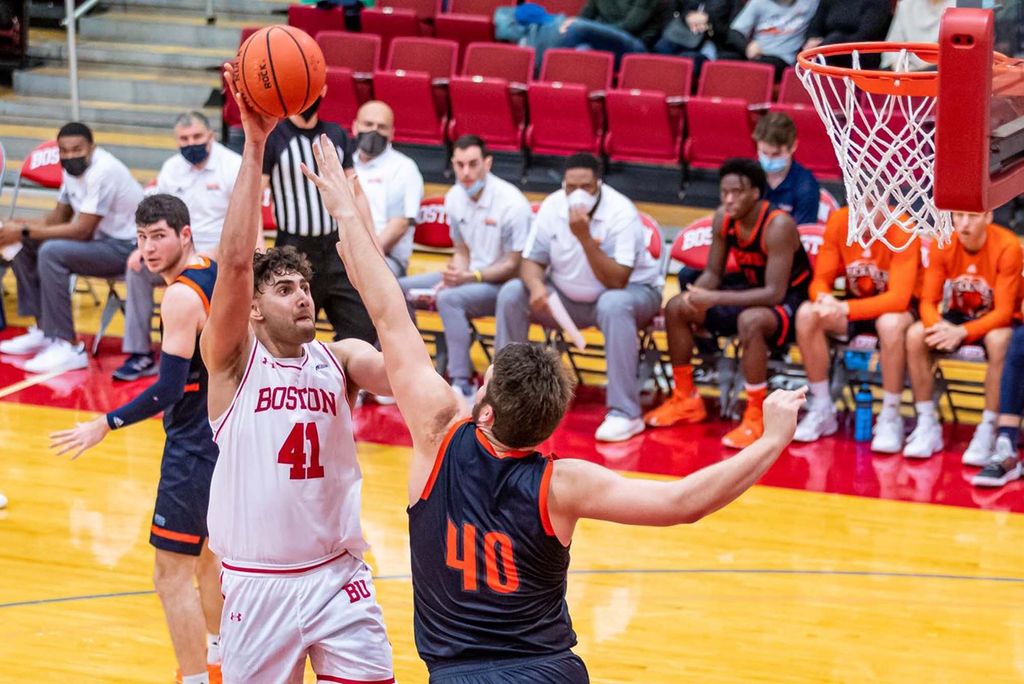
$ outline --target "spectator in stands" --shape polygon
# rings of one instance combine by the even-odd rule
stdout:
[[[807,28],[817,9],[818,0],[749,0],[732,23],[728,41],[733,50],[744,55],[750,60],[772,65],[776,70],[776,78],[780,77],[785,68],[795,64],[797,55],[806,40]]]
[[[77,343],[71,308],[70,281],[72,275],[116,278],[124,274],[127,258],[134,249],[136,232],[134,213],[143,196],[142,188],[124,164],[94,142],[92,131],[85,125],[75,122],[62,127],[56,136],[64,178],[55,208],[41,220],[11,219],[0,224],[0,249],[21,243],[21,248],[12,261],[17,283],[18,310],[21,315],[34,317],[39,327],[32,326],[25,334],[0,343],[0,353],[35,356],[23,366],[30,374],[86,368],[88,363],[84,345]]]
[[[413,229],[423,195],[423,179],[414,160],[391,147],[394,130],[394,113],[386,103],[371,100],[360,107],[353,125],[355,144],[354,167],[369,204],[377,235],[389,267],[397,277],[405,276],[412,251]]]
[[[799,307],[796,319],[797,340],[810,388],[809,409],[797,427],[795,440],[811,442],[836,432],[838,424],[829,385],[829,337],[850,339],[863,334],[877,336],[884,396],[871,447],[875,451],[892,454],[901,450],[904,435],[903,422],[899,412],[906,368],[906,331],[915,320],[916,300],[920,293],[920,250],[917,244],[895,251],[879,240],[866,249],[858,244],[847,245],[849,209],[845,207],[832,213],[828,221],[823,240],[815,265],[808,301]],[[910,235],[895,225],[888,228],[885,238],[896,247],[901,248],[909,241]],[[832,294],[838,277],[845,278],[845,297],[838,299]]]
[[[191,216],[192,239],[197,252],[215,258],[227,206],[241,162],[241,156],[217,142],[208,120],[203,114],[194,111],[179,115],[173,129],[179,152],[164,163],[157,177],[154,193],[172,194],[185,202]],[[161,275],[148,271],[137,248],[129,257],[125,275],[127,294],[125,317],[125,332],[122,349],[130,357],[112,374],[115,380],[130,381],[146,376],[156,375],[159,369],[154,359],[151,340],[154,286],[164,284]]]
[[[738,56],[729,49],[728,42],[730,25],[742,5],[742,0],[676,0],[674,16],[669,21],[654,47],[654,51],[661,54],[674,55],[690,58],[694,61],[695,74],[699,74],[703,61],[723,58],[734,58]]]
[[[436,288],[436,307],[443,323],[448,356],[448,375],[451,383],[471,406],[476,392],[473,382],[474,371],[470,355],[471,338],[469,326],[471,318],[494,315],[500,285],[517,275],[532,216],[530,203],[515,186],[491,173],[493,158],[482,139],[474,135],[465,135],[454,143],[452,162],[458,182],[446,193],[444,206],[450,224],[455,253],[444,271],[402,278],[399,282],[406,294],[413,288]]]
[[[639,351],[638,330],[648,325],[660,309],[662,285],[659,266],[648,250],[648,239],[634,203],[600,179],[600,161],[590,154],[580,153],[567,158],[562,189],[550,194],[540,206],[524,252],[519,278],[508,281],[498,294],[496,346],[498,350],[511,342],[527,342],[530,321],[554,328],[562,328],[553,317],[549,298],[556,295],[577,328],[596,325],[604,334],[608,377],[607,405],[610,412],[594,434],[598,441],[618,442],[644,431],[639,401],[638,357]]]
[[[982,463],[982,469],[972,477],[972,484],[981,487],[1000,487],[1021,477],[1022,469],[1019,452],[1021,419],[1024,414],[1024,327],[1019,326],[1014,329],[1009,346],[1000,383],[999,404],[999,415],[997,419],[997,434],[992,453],[986,462]],[[968,465],[980,465],[977,461]]]
[[[764,197],[768,184],[760,164],[748,159],[728,159],[719,170],[721,205],[714,216],[712,241],[706,269],[693,285],[669,301],[664,314],[675,383],[673,394],[665,403],[644,417],[652,428],[704,421],[707,411],[693,384],[692,358],[695,328],[702,327],[719,336],[739,335],[742,351],[741,365],[748,402],[741,424],[722,438],[723,446],[742,450],[764,433],[762,406],[767,390],[767,363],[769,350],[792,341],[793,319],[800,304],[806,300],[812,274],[809,259],[801,243],[796,224],[788,214],[772,206]],[[747,281],[746,290],[719,290],[729,254],[733,253]]]
[[[820,0],[820,4],[807,30],[807,40],[802,48],[809,49],[823,45],[831,45],[843,43],[880,41],[885,39],[892,17],[891,0]],[[879,69],[880,55],[876,53],[860,55],[860,67],[867,69]],[[829,58],[828,63],[851,68],[853,60],[848,56]]]
[[[766,174],[768,189],[764,199],[790,214],[799,225],[817,223],[820,200],[820,186],[811,172],[794,160],[793,156],[798,143],[796,126],[790,117],[784,113],[770,112],[761,117],[756,124],[753,135],[760,163]]]
[[[560,29],[563,36],[559,46],[602,50],[615,53],[617,63],[623,54],[649,51],[654,47],[671,15],[667,0],[587,0],[578,17],[565,20]]]
[[[325,208],[316,187],[302,174],[300,163],[313,163],[312,145],[324,133],[335,145],[346,169],[351,169],[353,163],[348,136],[338,124],[320,120],[317,112],[322,98],[326,93],[326,85],[320,96],[306,111],[282,120],[267,139],[263,165],[263,184],[271,193],[275,221],[277,225],[276,246],[294,246],[308,257],[313,268],[313,278],[310,284],[316,315],[323,309],[334,330],[335,339],[356,338],[372,343],[376,342],[376,332],[360,297],[348,278],[336,249],[338,225]]]
[[[943,438],[933,399],[934,381],[934,353],[954,353],[962,344],[981,342],[989,359],[985,375],[985,403],[982,418],[963,457],[964,464],[984,466],[993,452],[1001,374],[1013,327],[1020,323],[1022,254],[1020,242],[1012,232],[991,223],[992,213],[977,214],[953,212],[955,232],[949,244],[939,249],[932,249],[925,272],[920,307],[920,321],[912,325],[907,332],[907,361],[917,415],[917,425],[906,441],[903,455],[912,458],[927,458],[943,449]]]
[[[896,6],[895,14],[885,40],[891,42],[934,43],[938,41],[941,18],[946,9],[955,6],[955,0],[900,0]],[[898,64],[899,53],[883,53],[881,59],[881,68],[886,69],[918,71],[934,69],[935,65],[922,60],[912,53],[907,53],[907,64]]]

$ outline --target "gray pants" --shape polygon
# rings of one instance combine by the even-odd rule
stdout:
[[[154,290],[156,285],[162,285],[166,282],[159,274],[151,273],[143,262],[139,272],[127,267],[124,272],[127,289],[127,297],[125,317],[125,330],[122,351],[128,354],[147,354],[152,353],[151,331],[154,308]]]
[[[609,414],[633,419],[641,417],[639,397],[640,385],[638,376],[639,354],[638,330],[647,326],[660,310],[661,294],[657,288],[645,285],[630,284],[625,289],[610,289],[601,294],[596,302],[576,302],[559,292],[561,298],[569,315],[580,329],[597,325],[604,337],[608,380],[607,387],[607,404]],[[501,288],[496,305],[497,328],[495,345],[498,350],[511,342],[527,342],[530,322],[553,328],[559,327],[550,316],[537,317],[529,307],[529,291],[519,278],[508,282]],[[549,291],[558,291],[549,281],[547,285]]]
[[[70,279],[72,274],[108,278],[115,278],[123,275],[128,257],[135,246],[134,240],[121,240],[104,237],[85,241],[61,239],[46,240],[42,242],[26,240],[22,249],[11,263],[16,276],[19,315],[34,317],[46,337],[74,342],[75,334],[71,306]]]
[[[469,382],[473,376],[474,370],[470,355],[472,340],[469,323],[473,318],[494,315],[500,285],[492,283],[469,283],[453,288],[444,288],[437,293],[436,306],[442,320],[448,353],[448,374],[452,384],[464,384]],[[400,278],[399,283],[405,293],[414,288],[432,288],[442,280],[442,274],[437,272]],[[410,309],[411,314],[415,320],[415,313]]]

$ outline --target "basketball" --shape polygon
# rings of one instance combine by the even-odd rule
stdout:
[[[297,114],[308,108],[319,96],[325,81],[325,61],[319,45],[304,31],[291,26],[273,25],[254,33],[239,47],[237,88],[253,108],[268,116],[283,117]]]

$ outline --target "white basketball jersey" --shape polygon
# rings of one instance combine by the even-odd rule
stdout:
[[[241,382],[229,408],[211,424],[220,452],[211,483],[208,523],[210,547],[221,559],[259,566],[299,566],[347,551],[359,557],[367,547],[359,524],[361,473],[357,460],[350,412],[346,397],[346,378],[334,355],[318,341],[303,345],[304,356],[294,359],[276,358],[256,339]]]

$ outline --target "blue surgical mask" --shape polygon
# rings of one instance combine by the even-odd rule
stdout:
[[[759,161],[762,168],[766,173],[780,173],[788,168],[791,162],[791,158],[787,155],[774,157],[763,154],[759,154]]]
[[[476,181],[468,187],[462,186],[469,197],[472,198],[482,191],[485,185],[485,179],[481,178]]]
[[[206,144],[196,144],[179,147],[179,150],[184,159],[192,165],[198,165],[205,161],[209,156],[210,152]]]

